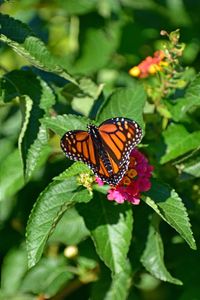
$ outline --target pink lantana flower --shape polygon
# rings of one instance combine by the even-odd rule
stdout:
[[[95,178],[96,183],[100,186],[103,186],[104,184],[104,182],[98,177]]]
[[[140,201],[141,192],[147,192],[151,187],[150,177],[152,176],[153,166],[149,165],[147,158],[137,149],[133,149],[130,156],[130,162],[128,168],[124,176],[120,182],[115,187],[111,186],[109,190],[107,196],[108,200],[115,201],[119,203],[124,203],[124,201],[128,201],[135,205],[139,205]],[[102,181],[98,179],[97,182],[102,185]]]

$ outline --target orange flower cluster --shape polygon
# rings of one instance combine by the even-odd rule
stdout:
[[[163,51],[161,50],[159,50],[154,53],[153,57],[149,56],[144,60],[137,66],[132,67],[129,71],[129,74],[134,77],[145,78],[158,72],[159,71],[161,71],[163,66],[167,66],[168,64],[165,60],[164,62],[165,55]]]

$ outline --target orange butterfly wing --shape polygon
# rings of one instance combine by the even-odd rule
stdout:
[[[140,126],[135,122],[126,118],[118,118],[120,117],[106,120],[98,127],[91,125],[88,126],[88,132],[80,130],[69,131],[61,138],[61,146],[67,157],[74,160],[80,160],[87,164],[93,171],[96,175],[106,182],[113,185],[117,185],[122,178],[128,167],[130,154],[132,150],[140,141],[142,136],[142,132]]]
[[[97,163],[97,159],[98,159],[95,152],[95,148],[91,137],[89,133],[85,131],[79,130],[75,130],[73,131],[69,131],[65,133],[61,140],[61,147],[65,153],[68,158],[74,160],[80,160],[88,164],[96,165]]]
[[[126,159],[128,159],[133,148],[141,141],[142,135],[142,131],[140,127],[136,122],[126,118],[114,118],[106,121],[102,123],[99,127],[99,132],[104,146],[111,160],[116,163],[119,168],[125,163]],[[118,171],[113,162],[113,172]]]

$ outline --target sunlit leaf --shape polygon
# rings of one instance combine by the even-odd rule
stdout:
[[[86,127],[89,122],[89,121],[86,117],[82,117],[74,115],[62,115],[55,117],[47,117],[42,120],[42,124],[43,124],[48,128],[55,132],[57,134],[61,136],[67,131],[72,130],[76,130],[80,129],[82,130],[86,130]]]
[[[49,52],[45,45],[41,40],[37,38],[33,32],[26,24],[7,15],[0,14],[0,21],[1,25],[0,38],[1,41],[7,44],[15,51],[20,55],[27,59],[31,64],[43,70],[50,71],[55,73],[59,75],[72,82],[76,83],[75,79],[64,69],[60,66],[56,60]]]
[[[102,122],[106,119],[114,117],[126,117],[134,120],[138,122],[140,126],[144,129],[143,117],[142,117],[144,105],[146,100],[146,95],[143,88],[140,84],[139,84],[132,88],[121,88],[116,90],[107,100],[100,111],[98,117],[98,122]]]
[[[147,193],[148,197],[144,198],[144,201],[155,210],[156,213],[161,216],[164,221],[165,221],[177,231],[185,240],[192,249],[196,249],[196,245],[191,228],[191,225],[189,219],[188,214],[184,205],[184,204],[178,194],[172,189],[166,185],[153,180],[153,184],[151,190]]]
[[[50,235],[53,231],[57,223],[63,214],[66,210],[74,205],[79,202],[88,202],[91,197],[88,192],[88,191],[77,186],[76,179],[72,177],[63,181],[55,181],[49,184],[44,191],[40,194],[30,215],[29,220],[27,226],[27,241],[28,261],[29,267],[33,266],[37,263],[41,256],[47,240]]]
[[[54,176],[54,180],[63,180],[69,177],[73,176],[77,176],[81,174],[82,173],[89,173],[91,172],[87,165],[82,162],[76,162],[72,164],[72,165],[59,175],[55,177]]]

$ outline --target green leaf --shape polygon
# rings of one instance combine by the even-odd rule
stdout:
[[[90,79],[88,78],[81,78],[79,81],[79,86],[76,85],[72,83],[67,84],[63,89],[62,91],[62,95],[64,95],[67,100],[72,103],[72,108],[76,111],[83,114],[84,115],[88,116],[91,109],[94,103],[94,102],[99,96],[103,88],[103,84],[97,85]]]
[[[3,200],[5,199],[6,201],[0,201],[0,225],[1,225],[10,217],[13,210],[16,204],[15,199],[15,197],[10,197],[8,198],[4,198]]]
[[[132,233],[133,218],[132,213],[131,207],[127,205],[115,205],[107,200],[104,196],[96,193],[95,198],[91,202],[87,204],[87,207],[82,205],[80,210],[78,209],[79,213],[83,215],[86,226],[90,232],[96,248],[97,253],[104,262],[111,270],[114,274],[118,273],[123,272],[126,266],[127,262],[127,254],[129,249]]]
[[[58,115],[60,116],[52,117],[48,117],[44,118],[41,122],[49,129],[50,129],[60,136],[61,136],[67,131],[72,130],[76,130],[80,129],[82,130],[86,130],[88,122],[89,123],[90,123],[89,119],[85,117],[82,117],[74,115]]]
[[[196,250],[196,245],[191,228],[191,225],[189,219],[188,214],[184,205],[181,199],[175,191],[175,190],[171,189],[166,185],[160,183],[156,181],[153,181],[152,187],[150,191],[146,193],[149,196],[143,199],[149,206],[153,208],[156,213],[165,221],[177,231],[188,244],[192,249]]]
[[[110,271],[103,263],[99,262],[100,271],[99,275],[98,280],[93,283],[91,287],[91,299],[94,300],[101,300],[105,298],[105,296],[111,285],[111,273]]]
[[[172,102],[172,101],[166,103],[168,108],[170,111],[174,120],[176,121],[180,121],[181,120],[185,117],[187,113],[193,112],[195,110],[199,107],[200,107],[200,96],[199,98],[200,90],[200,77],[198,74],[196,77],[190,84],[187,88],[185,93],[184,98],[179,98]]]
[[[76,179],[72,177],[63,181],[55,181],[49,184],[43,192],[39,196],[36,202],[30,215],[29,220],[27,226],[27,243],[28,261],[29,267],[34,266],[39,260],[42,254],[45,245],[48,238],[53,231],[57,223],[65,211],[76,203],[81,202],[88,202],[91,197],[88,192],[88,191],[77,186]]]
[[[54,176],[54,180],[63,180],[70,177],[80,175],[78,174],[85,173],[91,173],[91,172],[88,166],[82,162],[76,162],[72,164],[72,165],[59,175],[55,177]]]
[[[5,74],[2,81],[2,85],[4,90],[4,100],[9,101],[18,95],[20,98],[20,105],[22,113],[22,126],[18,142],[22,157],[24,165],[24,171],[26,180],[30,179],[30,178],[38,163],[48,142],[48,134],[46,128],[43,126],[41,126],[39,119],[41,119],[45,116],[49,115],[49,111],[52,106],[55,102],[55,96],[53,92],[49,86],[43,81],[35,76],[32,72],[28,71],[16,71],[18,70]]]
[[[131,276],[130,271],[126,270],[126,272],[124,272],[124,271],[114,275],[112,281],[112,283],[109,290],[106,295],[104,299],[107,300],[126,300],[129,293],[129,291],[131,284]]]
[[[0,14],[0,25],[1,23],[0,40],[7,44],[16,52],[20,55],[27,59],[31,64],[43,70],[53,72],[76,84],[76,80],[63,68],[59,64],[53,56],[51,55],[43,42],[35,36],[31,29],[25,24],[20,21],[13,18],[7,15]]]
[[[0,201],[6,200],[6,199],[11,197],[12,196],[19,190],[23,187],[24,183],[23,174],[23,168],[19,152],[20,151],[16,150],[15,151],[8,155],[0,164]]]
[[[100,269],[99,280],[94,283],[92,287],[91,298],[93,300],[103,300],[101,299],[110,300],[123,300],[127,299],[131,287],[132,281],[132,277],[131,270],[128,259],[127,261],[127,265],[125,270],[124,271],[114,275],[111,280],[110,272],[104,265],[100,264]],[[136,299],[134,298],[129,298],[132,299]]]
[[[185,118],[187,114],[188,113],[193,111],[200,106],[199,102],[200,104],[199,98],[195,97],[191,99],[189,98],[179,98],[172,102],[171,101],[165,102],[167,106],[168,110],[169,110],[173,120],[177,122]]]
[[[146,95],[143,88],[140,84],[138,84],[133,88],[120,88],[115,91],[106,101],[98,115],[98,121],[101,122],[109,118],[116,117],[126,117],[134,120],[139,123],[139,124],[144,130],[144,124],[142,116],[144,106],[146,99]]]
[[[200,177],[200,160],[199,153],[197,157],[196,155],[196,158],[194,158],[185,163],[184,162],[181,168],[183,172],[191,176],[198,178]]]
[[[66,261],[63,256],[61,257],[52,257],[44,258],[34,267],[28,271],[22,282],[20,289],[21,291],[26,292],[37,294],[45,294],[48,298],[54,296],[69,280],[73,278],[73,275],[67,270]]]
[[[61,6],[64,8],[68,15],[75,15],[84,14],[90,12],[90,11],[95,9],[98,1],[96,0],[90,1],[92,0],[64,0],[66,1],[59,0],[59,6]]]
[[[13,296],[6,294],[8,293],[5,293],[0,290],[0,300],[9,300],[7,299],[12,300],[36,300],[35,297],[35,296],[24,294],[19,293],[15,293],[15,295],[11,295]]]
[[[2,268],[1,279],[1,287],[4,292],[10,295],[12,295],[16,293],[19,289],[21,285],[21,281],[23,277],[27,270],[27,254],[25,250],[25,249],[20,248],[18,249],[14,249],[10,250],[4,259]]]
[[[49,240],[50,244],[52,242],[60,242],[66,245],[75,245],[79,243],[89,235],[89,232],[85,226],[83,218],[80,216],[75,208],[70,208],[72,209],[67,210],[59,221],[52,235],[50,236]]]
[[[187,131],[187,130],[183,125],[179,124],[170,124],[163,134],[165,145],[166,143],[166,150],[165,154],[161,157],[161,161],[159,161],[163,164],[184,154],[199,147],[200,135],[200,131],[196,131],[191,133]]]
[[[27,155],[26,162],[25,176],[26,180],[29,180],[31,177],[33,173],[39,165],[42,160],[46,160],[47,158],[50,154],[51,150],[47,143],[49,138],[46,128],[44,126],[40,126],[39,131],[37,135],[37,137],[33,143],[30,147]]]
[[[11,114],[9,114],[9,112],[11,109],[10,105],[5,105],[7,106],[1,107],[0,112],[0,125],[1,123],[0,130],[1,136],[6,138],[8,141],[12,142],[13,146],[15,145],[17,138],[18,135],[20,131],[21,125],[21,114],[19,110],[16,111]]]
[[[79,74],[90,74],[95,72],[99,70],[105,66],[109,61],[118,44],[119,36],[120,23],[115,21],[116,22],[111,22],[105,26],[100,27],[96,21],[97,27],[92,26],[85,29],[84,24],[80,24],[81,30],[80,35],[81,33],[80,55],[76,62],[72,65],[73,71]]]
[[[147,240],[146,246],[141,258],[141,261],[145,268],[153,275],[157,278],[163,281],[166,281],[174,284],[181,285],[183,285],[181,281],[171,276],[171,275],[166,268],[164,262],[164,252],[162,240],[159,231],[159,220],[158,216],[154,215],[150,224],[148,237]]]

